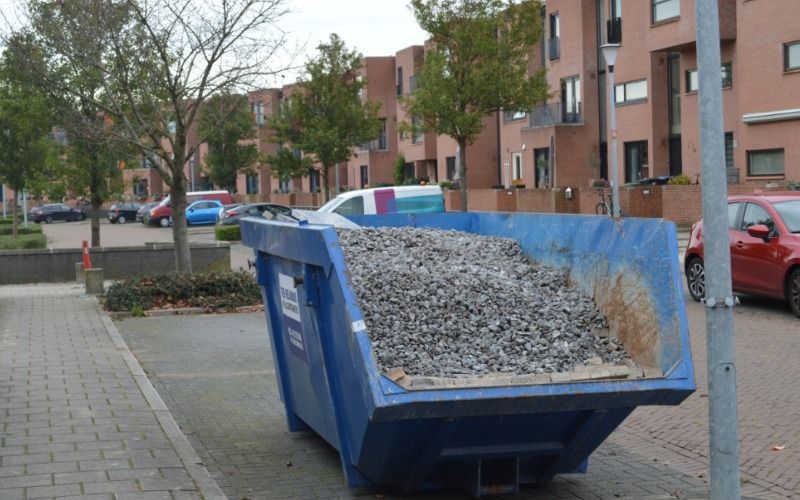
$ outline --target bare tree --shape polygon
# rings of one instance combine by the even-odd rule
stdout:
[[[285,0],[32,0],[29,5],[30,20],[38,43],[48,54],[48,60],[62,71],[94,75],[101,85],[90,93],[69,79],[59,78],[59,71],[47,71],[48,85],[91,103],[114,122],[113,132],[116,139],[135,147],[159,172],[170,189],[177,271],[192,272],[185,213],[187,181],[184,169],[206,138],[199,134],[196,142],[189,144],[189,132],[196,132],[201,109],[208,98],[218,93],[243,91],[261,85],[264,79],[285,69],[273,67],[277,54],[286,45],[286,35],[276,24],[287,12]]]

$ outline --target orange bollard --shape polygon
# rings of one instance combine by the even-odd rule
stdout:
[[[84,270],[91,269],[92,267],[89,250],[88,241],[84,240],[83,243],[83,266]]]

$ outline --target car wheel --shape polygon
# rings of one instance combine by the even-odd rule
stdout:
[[[51,216],[46,216],[45,219],[45,223],[49,224],[53,222],[53,220]]]
[[[790,275],[787,285],[787,299],[790,305],[792,311],[796,316],[800,317],[800,268],[795,268]]]
[[[117,222],[121,224],[125,224],[126,223],[126,219],[125,216],[119,216],[117,220]]]
[[[705,297],[705,287],[704,264],[702,259],[698,257],[693,257],[690,261],[686,268],[686,275],[687,285],[691,296],[695,301],[699,301]]]
[[[159,222],[160,227],[164,228],[169,227],[169,219],[165,217],[164,217],[160,219]]]

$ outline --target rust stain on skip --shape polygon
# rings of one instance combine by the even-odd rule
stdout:
[[[608,319],[611,334],[620,340],[635,363],[642,367],[655,368],[659,366],[657,356],[659,349],[659,336],[657,314],[648,294],[641,284],[641,280],[628,275],[630,269],[626,273],[619,273],[612,279],[606,295],[601,299],[603,311]]]

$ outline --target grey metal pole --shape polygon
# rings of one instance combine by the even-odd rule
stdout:
[[[28,227],[27,201],[27,195],[26,191],[23,190],[22,194],[23,200],[23,220],[24,222],[23,227],[27,229]]]
[[[616,127],[615,85],[614,65],[607,65],[608,108],[609,112],[609,127],[611,135],[611,154],[612,172],[611,177],[613,217],[620,217],[619,189],[618,174],[617,132]]]
[[[709,388],[710,465],[711,499],[740,499],[740,485],[736,385],[735,348],[732,307],[735,303],[732,292],[727,207],[727,185],[725,165],[722,88],[720,78],[721,63],[719,33],[719,17],[717,0],[697,0],[695,4],[700,113],[702,185],[704,228],[707,349],[707,364]]]

